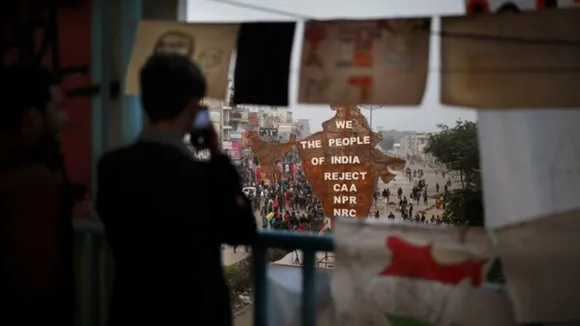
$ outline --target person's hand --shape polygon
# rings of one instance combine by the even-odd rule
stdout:
[[[210,132],[209,149],[210,153],[212,156],[220,154],[219,138],[213,124],[209,126]]]

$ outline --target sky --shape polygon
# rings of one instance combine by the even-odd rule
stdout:
[[[463,0],[361,0],[357,1],[345,0],[187,0],[187,22],[238,22],[261,21],[302,21],[306,19],[329,19],[342,18],[359,19],[364,18],[429,16],[440,15],[462,14],[464,10]],[[429,76],[422,106],[418,107],[393,107],[372,109],[372,128],[376,128],[423,131],[437,131],[436,125],[441,123],[451,125],[457,120],[476,120],[475,110],[464,108],[456,108],[441,105],[439,101],[439,37],[432,35]],[[303,118],[310,119],[311,131],[321,131],[321,123],[331,118],[334,113],[328,106],[303,105],[297,103],[297,89],[299,58],[301,51],[303,25],[299,23],[294,44],[291,69],[290,104],[295,119]],[[439,20],[435,19],[432,25],[432,30],[439,30]],[[370,110],[363,110],[363,114],[370,119]]]

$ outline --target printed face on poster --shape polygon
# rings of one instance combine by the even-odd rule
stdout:
[[[199,65],[207,80],[208,90],[206,97],[221,99],[225,98],[227,87],[227,77],[231,55],[237,40],[239,24],[194,24],[166,21],[140,21],[136,39],[126,77],[126,93],[130,95],[139,95],[139,71],[150,55],[154,53],[176,53],[189,57]]]
[[[316,104],[339,103],[347,105],[368,104],[399,105],[417,105],[421,103],[426,84],[429,50],[430,28],[430,20],[422,18],[366,21],[335,21],[306,23],[300,73],[299,102]]]

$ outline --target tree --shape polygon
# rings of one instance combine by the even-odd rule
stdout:
[[[394,137],[390,135],[386,135],[385,132],[382,132],[383,138],[380,142],[379,145],[382,149],[386,151],[394,149],[395,139]]]
[[[438,125],[441,131],[429,137],[424,152],[432,154],[435,159],[449,171],[453,171],[459,174],[461,188],[448,191],[444,198],[446,208],[442,217],[455,224],[478,226],[483,226],[483,209],[479,162],[479,151],[477,137],[477,123],[459,120],[453,128],[443,125]]]
[[[477,136],[477,123],[469,121],[457,121],[455,126],[451,128],[445,125],[438,125],[441,131],[430,136],[424,149],[424,153],[431,153],[436,160],[445,167],[447,171],[455,171],[460,175],[461,188],[449,190],[444,197],[445,209],[442,217],[453,224],[459,225],[478,226],[484,226],[484,212],[483,197],[479,164],[479,150]],[[501,270],[501,261],[496,261],[488,276],[488,281],[503,283],[504,279]]]
[[[479,181],[479,153],[477,137],[477,124],[473,121],[456,121],[456,125],[452,128],[445,125],[437,125],[441,130],[439,133],[431,135],[424,150],[425,153],[430,153],[449,171],[455,171],[459,173],[462,188],[476,185]]]

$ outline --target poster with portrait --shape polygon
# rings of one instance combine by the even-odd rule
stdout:
[[[338,219],[333,230],[335,243],[335,257],[336,269],[332,276],[331,289],[339,326],[363,325],[394,326],[516,326],[508,294],[485,286],[486,272],[493,261],[492,248],[484,229],[430,225],[392,223],[381,221]]]
[[[484,109],[580,107],[580,42],[580,10],[547,10],[539,12],[530,11],[521,13],[442,18],[442,32],[445,36],[441,39],[441,98],[443,104]]]
[[[178,53],[189,57],[196,61],[205,75],[208,83],[207,98],[223,99],[226,97],[228,72],[231,56],[237,40],[239,24],[208,24],[198,23],[194,24],[166,21],[140,21],[136,39],[126,77],[126,94],[131,95],[139,95],[139,70],[151,54],[157,52],[163,52]]]
[[[407,106],[415,106],[421,103],[426,85],[429,51],[430,27],[430,19],[418,18],[414,19],[398,19],[386,20],[306,22],[300,70],[299,103],[318,104],[339,103],[345,105],[371,104]]]

